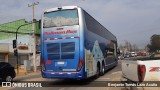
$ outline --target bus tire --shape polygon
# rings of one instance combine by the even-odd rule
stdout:
[[[96,77],[97,78],[99,78],[100,74],[100,67],[101,66],[97,65]]]
[[[105,73],[105,68],[104,63],[102,63],[102,68],[101,73],[102,77]]]

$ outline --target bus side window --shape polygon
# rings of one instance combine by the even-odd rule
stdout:
[[[114,50],[108,50],[107,55],[107,57],[113,57],[114,55]]]
[[[106,48],[104,55],[104,57],[107,57],[107,54],[108,50]]]

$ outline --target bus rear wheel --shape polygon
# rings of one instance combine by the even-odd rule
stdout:
[[[101,75],[104,75],[105,73],[105,68],[104,64],[102,64],[102,68]]]
[[[97,66],[96,77],[97,79],[100,75],[100,68],[101,67]]]

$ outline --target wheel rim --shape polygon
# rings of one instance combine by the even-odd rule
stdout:
[[[12,81],[12,77],[11,76],[7,76],[6,79],[7,82],[11,82]]]
[[[104,69],[104,64],[102,68],[102,72],[104,75],[105,70]]]

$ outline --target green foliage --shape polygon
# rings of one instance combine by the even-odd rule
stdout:
[[[149,52],[158,52],[160,49],[160,35],[157,35],[155,34],[151,36],[150,40],[150,44],[147,45],[148,49],[149,47]]]
[[[15,33],[18,27],[29,22],[25,21],[25,19],[21,19],[16,21],[15,21],[2,24],[0,24],[0,40],[7,39],[7,38],[11,38],[15,37]],[[24,33],[32,33],[32,24],[27,25],[20,28],[18,32],[21,33],[23,34],[18,34],[18,36],[22,36],[27,35]],[[36,34],[40,34],[40,30],[38,25],[39,25],[38,21],[36,24],[35,22],[35,32]]]

